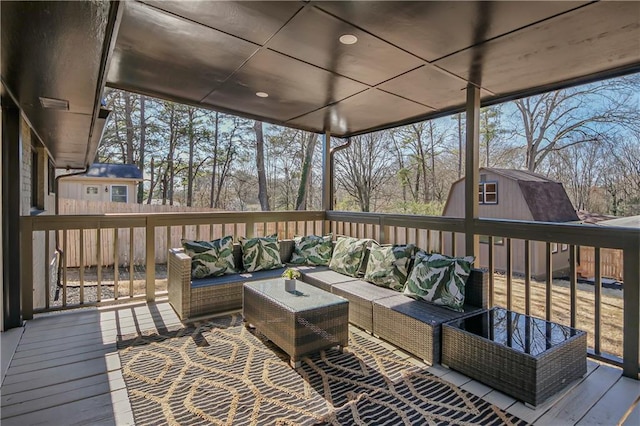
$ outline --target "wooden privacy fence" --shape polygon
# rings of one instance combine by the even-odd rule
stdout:
[[[95,266],[98,262],[100,256],[102,266],[113,265],[116,257],[120,266],[129,266],[131,257],[134,265],[145,265],[145,228],[126,228],[102,229],[71,230],[67,231],[67,243],[64,248],[66,256],[67,267]],[[222,212],[211,208],[148,204],[122,203],[68,199],[59,199],[59,215],[75,215],[123,213],[172,213],[183,212],[187,213]],[[203,225],[199,230],[194,227],[185,228],[181,226],[167,227],[157,230],[155,258],[156,263],[167,263],[167,249],[180,246],[180,238],[209,240],[230,234],[243,235],[247,232],[243,226],[232,229],[228,227],[224,230],[223,225]],[[58,247],[62,249],[63,233],[59,231]],[[118,255],[114,256],[117,249]]]
[[[623,253],[621,250],[613,249],[601,249],[600,267],[601,276],[603,277],[615,279],[622,282],[624,278],[623,269]],[[579,258],[578,273],[585,278],[593,278],[596,273],[595,265],[596,267],[595,251],[594,247],[580,247]]]

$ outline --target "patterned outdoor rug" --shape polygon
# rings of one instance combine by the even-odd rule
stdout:
[[[302,367],[294,371],[288,364],[288,357],[259,334],[244,327],[240,314],[221,318],[161,335],[154,334],[119,340],[118,346],[124,376],[137,425],[154,424],[282,425],[297,424],[329,424],[340,425],[363,424],[389,425],[410,424],[525,424],[519,420],[482,400],[445,382],[397,356],[378,344],[353,333],[349,337],[349,347],[344,353],[332,349],[303,359]]]

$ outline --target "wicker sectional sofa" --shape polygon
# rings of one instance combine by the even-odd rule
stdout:
[[[488,274],[474,268],[466,283],[464,312],[456,312],[418,300],[413,299],[398,292],[338,273],[324,266],[310,267],[299,267],[304,282],[346,298],[349,302],[349,322],[374,334],[432,364],[440,361],[442,323],[467,316],[488,308]],[[168,273],[168,285],[169,301],[178,315],[183,320],[202,315],[241,309],[243,283],[280,276],[285,268],[248,273],[243,273],[191,280],[191,260],[181,248],[169,250]],[[292,240],[280,240],[280,253],[282,261],[286,263],[291,257],[294,245]],[[236,265],[242,264],[242,253],[239,245],[234,243],[234,256]]]

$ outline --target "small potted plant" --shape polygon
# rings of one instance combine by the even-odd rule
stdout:
[[[293,268],[288,268],[282,273],[285,283],[285,290],[289,292],[295,291],[296,285],[296,279],[300,277],[300,272]]]

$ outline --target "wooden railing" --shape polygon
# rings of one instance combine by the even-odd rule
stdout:
[[[324,212],[306,212],[259,212],[124,214],[46,216],[26,216],[21,218],[22,281],[23,287],[23,318],[30,319],[33,313],[112,303],[119,300],[155,299],[156,295],[166,292],[166,269],[158,275],[156,269],[166,268],[167,249],[181,246],[181,238],[207,240],[229,235],[237,238],[276,234],[281,238],[324,232]]]
[[[329,233],[374,239],[383,244],[413,243],[425,250],[460,255],[465,253],[465,220],[460,218],[327,211],[297,212],[260,212],[133,214],[23,217],[21,222],[22,248],[23,316],[28,319],[36,312],[110,303],[120,300],[140,299],[150,301],[167,289],[162,270],[167,248],[180,246],[180,238],[211,239],[226,235],[249,237],[277,233],[280,238],[290,238],[294,235]],[[473,232],[484,240],[475,264],[490,270],[490,303],[589,331],[590,356],[623,366],[625,375],[637,378],[640,340],[640,230],[616,229],[585,225],[478,219],[473,222]],[[602,288],[602,253],[609,249],[621,251],[623,260],[624,289],[612,296]],[[588,288],[578,282],[577,273],[581,246],[593,250],[594,284]],[[560,262],[559,258],[566,262],[563,280],[554,280],[554,274]],[[76,250],[81,267],[73,268],[65,258]],[[56,239],[60,251],[59,268],[49,262],[55,252]],[[553,253],[555,246],[566,248],[565,259]],[[84,246],[87,240],[92,240],[92,251]]]

